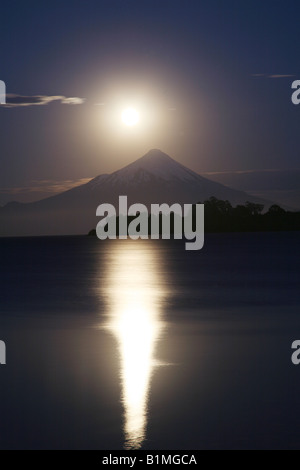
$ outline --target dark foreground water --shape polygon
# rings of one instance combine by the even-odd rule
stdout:
[[[205,248],[199,252],[186,252],[181,242],[155,241],[101,241],[87,238],[0,239],[0,337],[7,345],[7,366],[0,366],[0,448],[113,449],[191,449],[300,448],[300,368],[291,363],[291,343],[300,337],[300,266],[299,233],[207,235]]]

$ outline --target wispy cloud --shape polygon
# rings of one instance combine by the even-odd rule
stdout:
[[[77,97],[67,97],[59,95],[50,96],[44,95],[39,95],[27,96],[15,94],[7,94],[6,99],[6,104],[2,105],[2,107],[9,108],[21,107],[36,106],[43,106],[47,105],[52,102],[58,101],[62,104],[71,105],[80,105],[84,103],[85,99]]]
[[[252,77],[257,78],[262,78],[277,79],[288,78],[292,78],[296,76],[295,74],[271,74],[259,73],[255,73],[257,74],[252,74]]]
[[[275,75],[271,75],[268,77],[274,79],[279,78],[292,78],[296,76],[293,74],[273,74]]]
[[[92,178],[82,178],[77,180],[34,180],[27,186],[8,188],[0,188],[0,194],[5,195],[12,195],[10,196],[29,194],[29,193],[44,194],[57,194],[71,189],[78,186],[88,183]]]
[[[63,97],[61,101],[62,104],[73,105],[80,105],[84,103],[85,101],[85,99],[77,97],[68,97],[70,98]]]
[[[248,174],[267,173],[282,173],[283,171],[287,171],[289,170],[273,169],[263,169],[261,170],[238,170],[226,171],[214,172],[210,172],[200,173],[203,175],[233,175]],[[298,170],[291,170],[294,171],[300,171]]]

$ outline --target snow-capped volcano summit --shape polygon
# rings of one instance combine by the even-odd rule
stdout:
[[[144,172],[150,174],[155,177],[160,178],[163,180],[168,181],[176,179],[185,181],[198,179],[199,175],[185,167],[158,149],[151,150],[145,155],[143,157],[113,174],[117,177],[133,179],[137,172]]]
[[[200,176],[196,173],[177,162],[165,153],[158,149],[153,149],[141,158],[121,169],[109,175],[101,175],[93,180],[91,183],[94,188],[105,181],[113,185],[119,183],[136,184],[149,181],[154,178],[167,182],[174,180],[180,181],[194,181],[199,180]]]
[[[62,235],[86,233],[97,224],[96,210],[99,205],[105,203],[113,204],[117,209],[120,196],[128,196],[128,204],[140,203],[145,204],[149,209],[151,204],[168,203],[191,204],[203,201],[213,196],[219,199],[228,200],[234,205],[248,201],[261,202],[243,192],[231,189],[220,184],[209,180],[182,165],[160,150],[153,149],[141,158],[121,169],[111,174],[102,174],[84,185],[72,189],[59,195],[29,204],[9,204],[0,210],[0,236],[39,235]]]
[[[108,202],[116,199],[121,195],[127,195],[130,203],[140,202],[149,206],[153,203],[173,203],[177,202],[182,204],[199,202],[214,196],[220,199],[229,199],[233,204],[244,203],[252,197],[240,191],[233,190],[222,185],[211,181],[203,177],[175,160],[165,153],[158,149],[153,149],[139,159],[112,174],[99,176],[86,185],[95,194],[99,194],[102,200],[104,193]]]

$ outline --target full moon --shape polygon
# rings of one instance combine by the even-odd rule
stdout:
[[[140,117],[139,113],[136,109],[132,108],[126,108],[122,113],[122,120],[124,124],[131,127],[137,125],[140,119]]]

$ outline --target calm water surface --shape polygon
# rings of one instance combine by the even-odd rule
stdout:
[[[222,234],[206,236],[206,246],[201,252],[186,252],[182,242],[154,241],[101,241],[83,237],[20,239],[0,239],[0,337],[7,345],[7,366],[0,366],[0,448],[111,449],[195,449],[300,448],[300,369],[291,364],[291,343],[300,337],[300,270],[299,233],[263,234]]]

